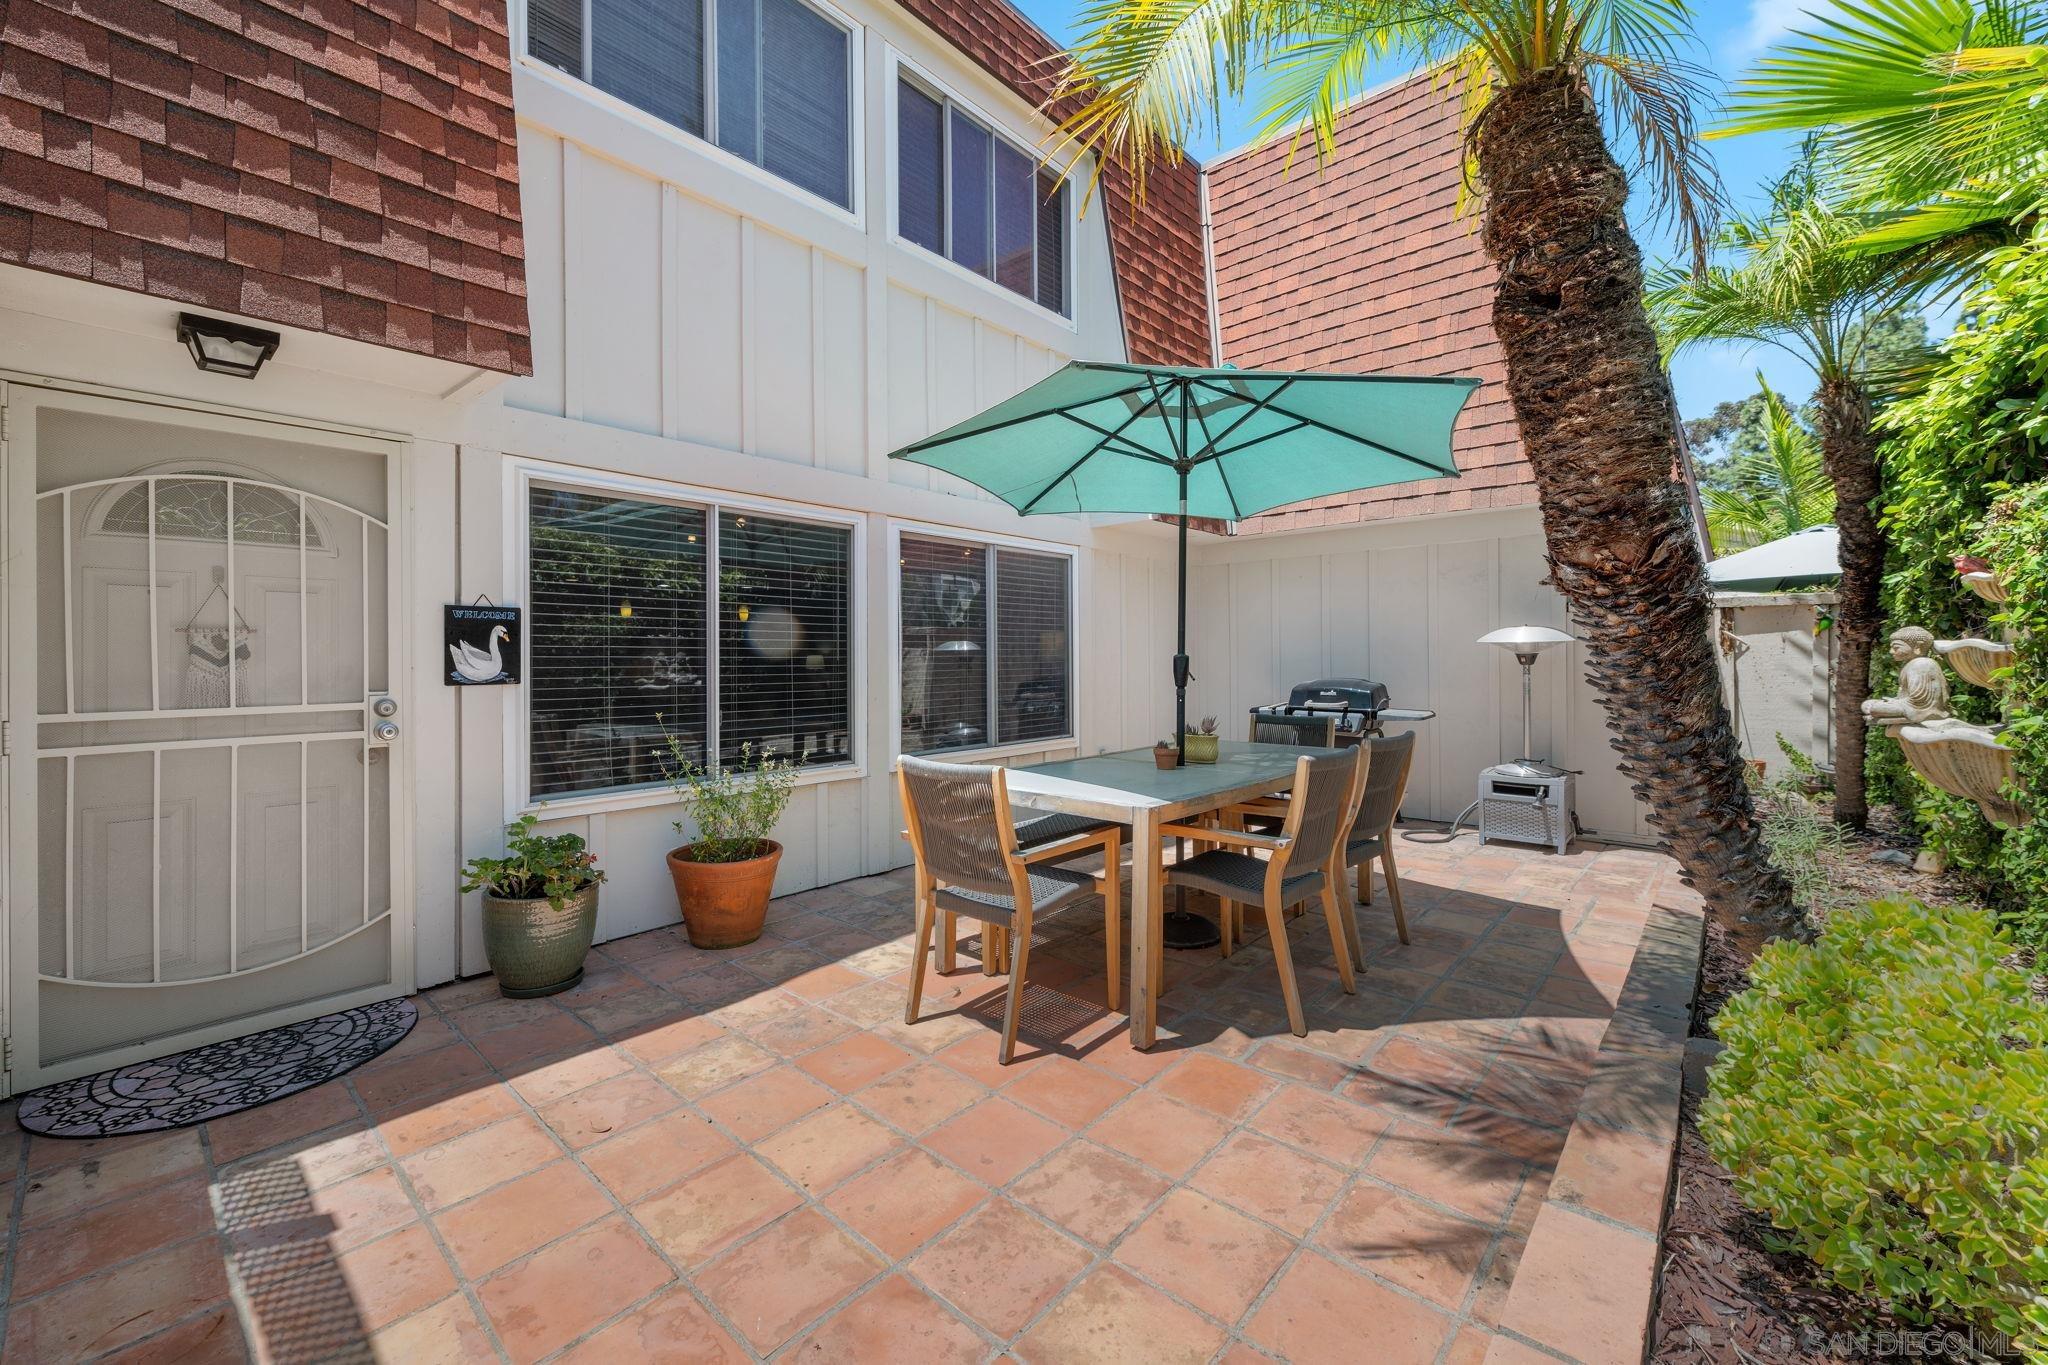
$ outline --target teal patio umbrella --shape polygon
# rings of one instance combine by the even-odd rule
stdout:
[[[1460,377],[1421,377],[1166,367],[1076,361],[976,416],[891,453],[891,458],[927,465],[978,485],[1025,515],[1086,512],[1177,515],[1179,521],[1177,643],[1172,671],[1176,693],[1176,743],[1186,734],[1186,688],[1190,675],[1186,635],[1188,518],[1239,520],[1274,507],[1343,492],[1458,474],[1451,449],[1452,424],[1479,380]]]

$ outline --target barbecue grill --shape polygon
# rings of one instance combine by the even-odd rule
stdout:
[[[1389,707],[1390,693],[1385,684],[1369,679],[1352,677],[1318,679],[1297,684],[1291,689],[1288,701],[1251,708],[1253,717],[1336,716],[1339,744],[1355,744],[1364,738],[1380,736],[1386,723],[1413,723],[1435,718],[1434,710]]]

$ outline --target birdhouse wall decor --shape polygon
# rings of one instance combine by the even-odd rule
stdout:
[[[444,606],[445,684],[452,686],[481,686],[515,684],[520,681],[522,655],[521,608],[481,604]]]

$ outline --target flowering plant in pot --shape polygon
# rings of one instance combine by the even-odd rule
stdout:
[[[1219,756],[1219,737],[1217,733],[1218,719],[1212,715],[1202,718],[1198,729],[1188,731],[1183,738],[1187,763],[1216,763]]]
[[[569,989],[582,979],[584,962],[595,932],[599,885],[605,878],[580,836],[572,833],[536,835],[537,816],[529,811],[506,827],[508,853],[503,858],[470,858],[463,872],[462,891],[483,893],[485,953],[504,997],[533,998]]]
[[[696,839],[669,852],[667,860],[689,941],[698,948],[732,948],[755,942],[762,930],[782,847],[769,837],[793,795],[797,769],[789,760],[756,754],[751,743],[743,745],[737,763],[710,765],[691,760],[678,737],[665,731],[670,784],[688,819],[674,822],[680,835],[695,825]]]

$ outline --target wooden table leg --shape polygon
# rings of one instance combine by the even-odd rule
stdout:
[[[1157,993],[1155,987],[1155,967],[1163,953],[1161,917],[1163,910],[1159,818],[1154,809],[1142,808],[1133,812],[1132,829],[1131,959],[1129,992],[1130,1024],[1133,1045],[1141,1049],[1152,1047],[1157,1038]]]

